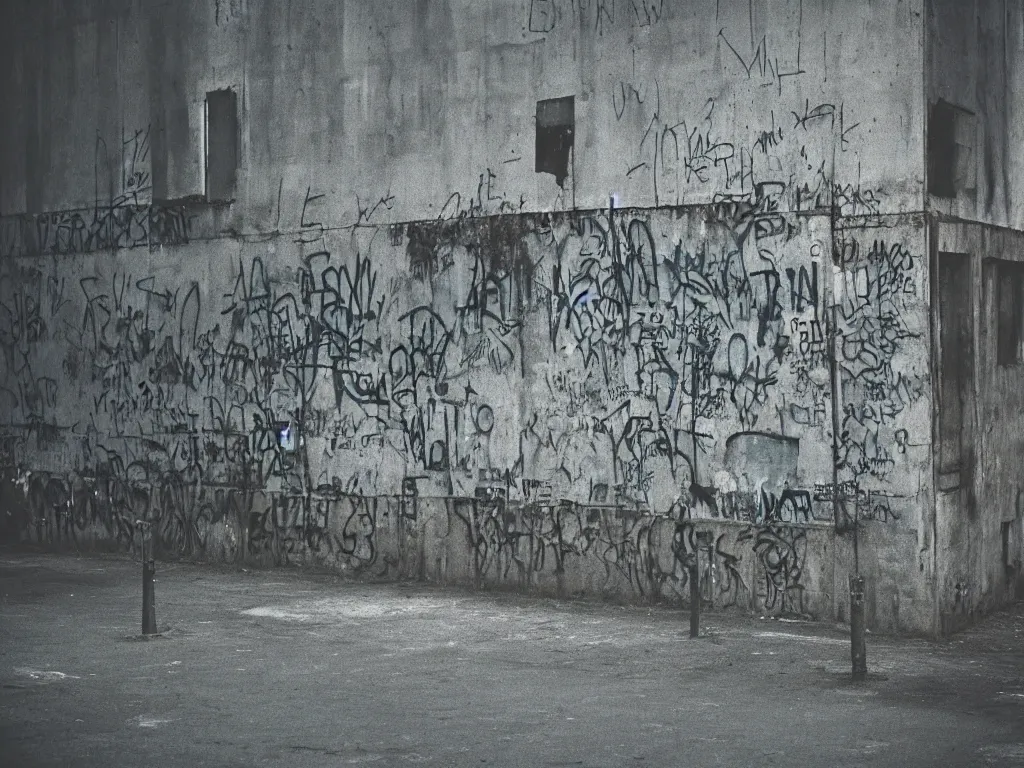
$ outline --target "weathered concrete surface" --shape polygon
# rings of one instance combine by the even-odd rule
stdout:
[[[1021,196],[1021,110],[1024,14],[1019,4],[985,0],[931,0],[926,5],[925,90],[929,104],[946,103],[956,149],[946,159],[952,166],[951,187],[942,192],[930,183],[926,206],[937,216],[930,233],[933,262],[961,259],[965,268],[948,288],[936,279],[933,293],[935,358],[935,547],[951,556],[937,558],[936,591],[939,625],[945,629],[961,626],[1010,594],[1024,592],[1024,442],[1024,415],[1020,363],[1000,364],[997,351],[1007,312],[1015,312],[1024,302],[1020,289],[1008,292],[1000,269],[1021,261],[1024,200]],[[930,171],[934,170],[942,120],[933,117],[928,132]],[[942,325],[956,326],[959,315],[967,320],[962,329],[949,335]],[[958,302],[960,311],[943,313],[942,300]]]
[[[128,547],[135,519],[151,521],[165,550],[212,559],[303,562],[456,581],[673,597],[684,590],[695,525],[712,534],[720,602],[837,618],[854,560],[850,520],[858,519],[870,625],[933,633],[1014,597],[1024,545],[1016,502],[1020,452],[1006,435],[988,439],[975,464],[1003,463],[972,489],[987,517],[965,534],[958,503],[936,490],[937,341],[934,213],[1014,223],[1012,147],[1021,129],[1013,105],[1020,13],[984,0],[963,16],[952,2],[589,0],[439,0],[409,8],[408,0],[185,1],[77,0],[4,5],[0,15],[0,101],[11,117],[0,125],[0,465],[4,479],[0,539]],[[941,96],[975,113],[951,137],[965,146],[961,197],[945,205],[928,197],[928,103]],[[539,102],[573,98],[573,124],[556,174],[546,166]],[[208,130],[207,94],[233,90],[239,123]],[[228,170],[215,200],[204,199],[205,158]],[[415,496],[425,511],[407,524],[389,513]]]
[[[930,0],[925,5],[927,24],[926,31],[925,86],[929,105],[941,99],[957,109],[956,141],[962,151],[956,170],[956,195],[948,198],[929,195],[928,206],[932,210],[964,220],[1013,228],[1019,232],[1024,226],[1024,198],[1020,195],[1024,162],[1018,149],[1024,137],[1024,123],[1021,119],[1024,69],[1024,11],[1019,4],[998,0]]]
[[[125,639],[139,631],[140,565],[124,559],[42,556],[5,550],[0,555],[0,743],[6,764],[22,766],[301,766],[375,764],[569,766],[574,765],[1024,766],[1024,611],[1020,606],[942,644],[869,637],[869,682],[857,688],[848,683],[849,641],[840,629],[714,614],[705,618],[705,637],[689,641],[684,613],[428,590],[420,586],[362,584],[287,570],[256,572],[160,564],[157,587],[158,621],[171,627],[163,638],[147,642]]]
[[[530,572],[600,592],[621,573],[636,596],[672,595],[684,568],[687,526],[712,529],[722,570],[748,574],[724,600],[743,606],[761,588],[757,607],[832,617],[849,571],[847,541],[820,540],[808,551],[808,533],[816,526],[849,530],[850,519],[891,532],[875,538],[869,575],[887,582],[899,604],[870,601],[871,625],[928,631],[932,627],[928,349],[927,278],[922,221],[897,217],[861,222],[782,213],[763,188],[756,198],[683,208],[510,215],[429,222],[273,237],[258,243],[230,239],[67,257],[58,262],[10,260],[0,268],[0,370],[10,385],[0,395],[12,535],[41,543],[130,542],[134,520],[150,520],[164,550],[224,559],[313,560],[343,568],[415,570],[406,550],[390,544],[388,527],[418,532],[423,570],[439,578],[493,579],[486,562],[502,555]],[[508,527],[506,502],[545,512],[533,525]],[[566,527],[556,514],[565,501],[580,524]],[[493,519],[474,521],[482,502],[495,502]],[[292,434],[287,448],[279,441],[281,424]],[[472,567],[448,569],[449,556]]]
[[[937,548],[957,555],[943,559],[938,577],[941,621],[948,627],[963,626],[976,613],[983,613],[1008,592],[1024,593],[1024,398],[1020,365],[1000,365],[996,354],[1000,330],[1000,297],[1005,300],[996,266],[1018,258],[1024,250],[1024,234],[965,222],[941,222],[934,228],[935,246],[939,254],[958,254],[969,270],[969,279],[956,288],[968,307],[965,339],[951,355],[960,362],[960,376],[965,385],[958,392],[952,383],[947,384],[943,408],[950,402],[961,411],[963,424],[957,447],[958,461],[944,467],[937,450]]]
[[[298,0],[273,4],[233,0],[186,0],[167,5],[117,0],[78,0],[60,4],[6,4],[0,36],[0,65],[13,75],[0,84],[0,103],[12,107],[0,133],[0,212],[34,212],[83,207],[127,193],[134,202],[202,195],[205,93],[230,86],[240,94],[242,154],[237,202],[230,211],[232,229],[249,233],[297,229],[304,216],[286,201],[319,194],[304,214],[328,227],[360,222],[366,210],[396,222],[434,217],[454,211],[528,211],[600,208],[614,194],[624,207],[702,203],[768,179],[788,184],[787,209],[826,207],[832,181],[851,208],[878,207],[886,213],[922,210],[924,192],[924,0],[898,2],[658,0],[504,0],[482,4],[468,0],[440,0],[410,8],[405,0]],[[575,95],[576,131],[570,174],[562,188],[551,174],[536,174],[533,160],[536,101]],[[836,133],[821,141],[821,125]]]

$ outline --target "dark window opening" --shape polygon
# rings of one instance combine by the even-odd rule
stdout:
[[[941,100],[931,106],[927,131],[928,177],[928,191],[934,196],[952,199],[962,192],[971,195],[976,194],[977,187],[975,151],[976,137],[976,118],[975,113]]]
[[[537,101],[536,118],[535,170],[539,173],[549,173],[554,175],[559,186],[563,187],[569,171],[569,162],[574,140],[574,96]]]
[[[937,197],[950,198],[956,197],[957,144],[956,139],[956,127],[957,109],[952,105],[941,100],[932,105],[927,129],[928,180],[929,192]]]
[[[229,89],[208,92],[206,96],[206,109],[205,124],[206,146],[205,166],[206,170],[206,196],[208,201],[230,201],[234,199],[239,153],[239,132],[237,110],[237,98],[235,92]]]
[[[1018,365],[1021,361],[1022,334],[1024,323],[1024,264],[997,260],[995,277],[996,283],[996,319],[997,363],[1001,366]]]
[[[970,288],[971,284],[970,256],[963,254],[940,252],[938,256],[939,352],[939,470],[940,474],[957,472],[961,469],[965,422],[964,415],[970,411],[971,373],[973,366]]]

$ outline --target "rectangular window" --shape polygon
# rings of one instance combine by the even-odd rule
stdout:
[[[996,270],[995,274],[997,363],[1001,366],[1010,366],[1019,364],[1022,359],[1022,331],[1024,331],[1024,264],[1000,260],[996,262]]]
[[[956,196],[955,175],[957,165],[956,138],[956,109],[951,105],[941,100],[932,105],[927,129],[928,180],[929,192],[937,197],[952,198]]]
[[[965,422],[964,415],[970,411],[971,374],[973,367],[972,350],[973,346],[971,318],[971,273],[970,256],[966,254],[939,252],[938,257],[937,284],[939,323],[939,468],[941,474],[960,472],[961,468]]]
[[[928,192],[934,196],[953,199],[961,192],[974,193],[977,187],[974,148],[976,119],[973,112],[940,100],[931,106],[927,131],[928,181]]]
[[[549,173],[554,175],[559,186],[563,186],[568,175],[570,155],[574,141],[574,96],[537,101],[536,108],[535,171],[539,173]]]
[[[206,197],[208,201],[230,201],[234,199],[239,155],[239,131],[237,109],[237,98],[234,90],[224,89],[206,93],[205,109],[205,157]]]

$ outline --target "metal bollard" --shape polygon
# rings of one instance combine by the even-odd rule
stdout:
[[[690,637],[695,638],[699,637],[700,608],[700,595],[699,568],[695,557],[694,562],[689,569],[690,593]]]
[[[689,563],[690,599],[690,637],[695,638],[699,636],[701,593],[700,564],[700,552],[706,551],[709,577],[713,576],[713,536],[711,531],[698,531],[695,536],[696,548]]]
[[[142,623],[142,635],[157,635],[157,628],[155,612],[155,558],[153,549],[152,528],[151,523],[140,520],[135,522],[140,529],[142,534],[143,578]]]
[[[855,682],[863,681],[867,675],[864,612],[864,578],[858,575],[850,578],[850,611],[852,678]]]

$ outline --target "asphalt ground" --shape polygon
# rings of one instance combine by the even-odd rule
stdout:
[[[177,563],[157,565],[156,604],[160,637],[141,640],[141,564],[126,557],[57,555],[2,549],[0,553],[0,766],[136,767],[409,765],[454,766],[1024,766],[1024,604],[998,614],[971,631],[939,642],[868,635],[868,681],[851,683],[849,632],[843,627],[724,613],[704,614],[701,638],[689,639],[688,614],[679,610],[551,600],[518,595],[441,589],[421,584],[364,583],[296,570],[249,570]]]

